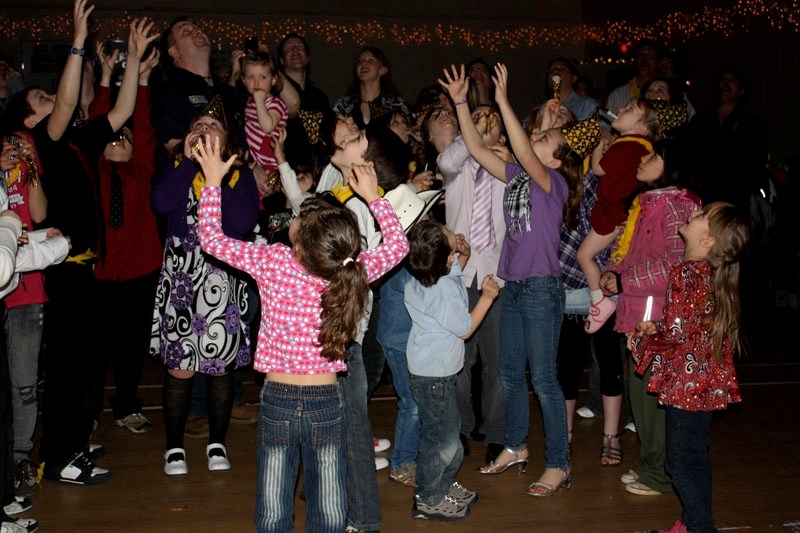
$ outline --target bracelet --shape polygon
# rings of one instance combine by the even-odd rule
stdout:
[[[74,55],[85,56],[85,49],[83,48],[77,48],[73,47],[69,49],[68,55]]]
[[[467,100],[465,99],[454,100],[455,107],[456,106],[467,104]]]

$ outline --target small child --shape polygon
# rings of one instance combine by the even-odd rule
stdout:
[[[278,166],[270,139],[277,139],[281,132],[285,131],[288,114],[287,106],[278,95],[283,87],[273,58],[267,52],[258,52],[244,55],[240,58],[242,82],[250,95],[245,108],[245,135],[251,154],[266,172],[276,171]]]
[[[643,156],[652,151],[652,142],[679,123],[686,122],[686,105],[681,106],[636,97],[619,110],[619,116],[612,121],[611,126],[621,134],[611,143],[602,142],[596,147],[592,157],[592,171],[601,178],[597,188],[597,201],[591,216],[592,228],[578,250],[577,260],[586,277],[592,302],[585,326],[587,333],[595,333],[615,311],[616,303],[603,295],[599,285],[600,269],[594,258],[613,243],[619,232],[619,226],[625,222],[630,201],[638,186],[636,171]]]
[[[713,413],[741,400],[732,356],[741,350],[739,279],[739,259],[749,239],[749,227],[746,219],[732,204],[714,203],[695,213],[679,231],[685,243],[683,262],[671,268],[663,321],[639,322],[632,347],[637,373],[643,374],[652,366],[648,390],[657,395],[666,412],[666,467],[683,508],[682,517],[666,532],[679,533],[717,532],[711,511],[711,465],[709,460],[710,428]]]
[[[472,311],[468,311],[468,300],[462,270],[470,255],[470,247],[463,235],[456,235],[446,226],[434,220],[424,220],[409,233],[410,247],[407,268],[413,278],[406,283],[404,301],[413,323],[407,349],[407,359],[412,391],[418,407],[420,422],[420,442],[416,474],[417,487],[412,512],[414,518],[452,521],[465,518],[470,512],[470,504],[478,502],[478,494],[463,487],[455,479],[463,459],[463,449],[459,441],[460,419],[456,395],[456,376],[464,365],[464,340],[470,337],[481,323],[500,289],[492,275],[485,276],[481,285],[481,296]]]

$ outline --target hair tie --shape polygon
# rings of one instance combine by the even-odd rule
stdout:
[[[347,257],[342,263],[343,268],[345,266],[346,266],[351,263],[355,261],[354,260],[352,257]]]

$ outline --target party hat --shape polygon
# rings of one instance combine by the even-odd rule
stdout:
[[[649,102],[655,110],[659,123],[660,128],[662,135],[667,133],[676,128],[684,124],[688,119],[687,103],[683,102],[677,104],[673,104],[663,100],[649,100]]]
[[[219,95],[215,95],[212,99],[206,106],[201,113],[202,116],[207,116],[221,122],[226,128],[228,127],[224,109],[222,97]]]
[[[593,117],[587,119],[566,124],[559,129],[570,148],[582,157],[588,156],[600,141],[601,133],[599,121]]]

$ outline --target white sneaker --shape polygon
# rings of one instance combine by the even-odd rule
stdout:
[[[586,406],[583,406],[576,411],[576,414],[583,418],[590,419],[595,418],[595,413],[590,409]]]
[[[376,471],[379,470],[389,467],[389,463],[388,459],[381,457],[375,457],[375,463]]]
[[[115,419],[115,424],[119,427],[125,428],[134,433],[139,434],[149,432],[153,429],[151,421],[140,413],[132,413],[120,419]]]
[[[227,451],[225,445],[218,443],[214,443],[207,445],[206,450],[208,461],[208,471],[225,471],[230,470],[231,465],[227,457]],[[211,454],[216,451],[213,455]]]
[[[32,502],[30,498],[19,496],[15,496],[15,499],[9,504],[4,506],[3,510],[6,515],[10,516],[22,513],[28,510],[32,507]]]
[[[11,518],[2,521],[2,525],[0,527],[0,533],[35,533],[38,529],[38,522],[34,519],[26,518],[10,519]]]
[[[635,433],[637,432],[635,424],[632,420],[631,422],[628,422],[624,427],[625,430]]]
[[[384,451],[391,447],[391,442],[389,439],[381,438],[372,438],[374,449],[376,453]]]
[[[182,448],[172,448],[174,449],[167,450],[164,456],[165,460],[164,470],[165,474],[169,476],[184,475],[188,474],[188,466],[185,457],[185,450]]]

